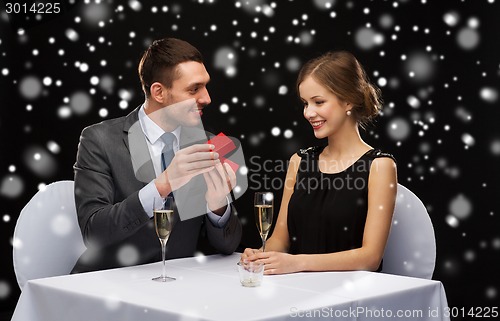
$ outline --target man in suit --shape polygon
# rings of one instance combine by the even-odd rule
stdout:
[[[211,102],[206,86],[210,79],[199,51],[187,42],[172,37],[154,41],[142,56],[138,70],[146,101],[125,117],[109,120],[87,127],[82,131],[75,166],[75,198],[79,223],[83,237],[88,249],[80,258],[71,273],[83,272],[158,261],[161,257],[159,241],[155,233],[152,218],[153,197],[164,197],[172,193],[177,197],[186,199],[193,187],[203,186],[203,203],[204,215],[196,215],[188,219],[177,219],[167,245],[167,259],[194,256],[199,238],[207,238],[214,249],[223,254],[230,254],[238,247],[241,237],[241,226],[228,196],[237,179],[231,167],[218,161],[219,156],[199,133],[201,111]],[[166,163],[162,155],[169,143],[176,155]],[[174,141],[164,142],[163,137],[166,132]]]

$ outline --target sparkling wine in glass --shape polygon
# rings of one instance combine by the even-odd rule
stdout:
[[[154,200],[153,207],[154,221],[156,232],[161,244],[163,266],[162,275],[158,277],[153,278],[154,281],[162,282],[166,282],[176,280],[172,277],[166,276],[166,268],[165,257],[166,245],[173,227],[174,223],[174,202],[173,198],[169,196],[165,198],[155,197]]]
[[[273,220],[273,203],[274,197],[272,192],[256,192],[254,198],[254,211],[257,227],[261,236],[262,242],[262,250],[265,251],[266,240],[272,224]]]

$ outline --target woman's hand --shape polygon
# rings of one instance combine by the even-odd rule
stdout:
[[[245,262],[257,261],[265,264],[264,271],[265,275],[281,274],[285,274],[299,272],[303,270],[301,256],[293,255],[287,253],[271,251],[267,252],[263,252],[259,250],[249,249],[245,249],[244,253],[242,253],[242,261]]]

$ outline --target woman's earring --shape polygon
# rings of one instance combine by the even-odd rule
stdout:
[[[352,113],[351,110],[347,110],[346,113],[347,116],[351,116]]]

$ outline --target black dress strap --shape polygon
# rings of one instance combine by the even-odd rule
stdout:
[[[377,158],[386,157],[391,158],[395,163],[396,161],[395,157],[391,154],[389,153],[383,152],[379,149],[373,149],[369,151],[365,154],[365,155],[370,157],[374,159]]]
[[[315,172],[319,171],[318,164],[319,155],[326,146],[314,146],[309,148],[300,149],[297,153],[301,158],[299,166],[297,176],[298,180],[301,174],[302,173],[308,173]]]
[[[314,146],[306,148],[302,149],[298,149],[300,150],[296,153],[302,158],[311,158],[318,157],[321,152],[325,147],[326,146]]]
[[[300,149],[297,153],[301,158],[305,158],[312,159],[318,158],[319,154],[322,152],[325,147],[326,146],[311,146],[311,147]],[[393,159],[396,163],[396,161],[395,157],[391,154],[389,153],[383,152],[379,149],[373,149],[368,151],[365,155],[374,158],[387,157]]]

